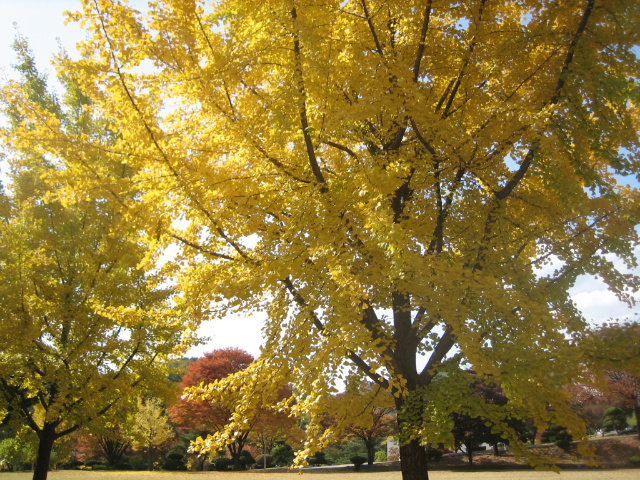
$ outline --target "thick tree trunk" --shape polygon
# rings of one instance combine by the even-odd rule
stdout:
[[[55,430],[55,426],[45,424],[39,434],[39,441],[37,457],[33,474],[33,480],[46,480],[48,474],[51,455],[54,443],[56,439]]]
[[[426,451],[425,447],[417,440],[413,440],[408,443],[399,445],[402,477],[403,480],[429,480]],[[405,405],[405,399],[402,395],[395,399],[396,408],[398,413],[402,412]],[[397,416],[398,424],[398,430],[402,436],[403,430],[406,426],[402,420],[400,415]],[[415,384],[409,385],[409,389],[415,388]]]
[[[407,444],[400,446],[400,451],[402,478],[404,480],[428,480],[429,478],[425,447],[416,440],[414,440]]]

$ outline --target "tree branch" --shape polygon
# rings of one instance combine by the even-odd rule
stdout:
[[[419,383],[423,385],[427,384],[434,374],[429,371],[444,359],[446,355],[456,343],[456,338],[451,327],[448,326],[440,340],[434,349],[427,364],[418,376]]]
[[[310,129],[307,115],[306,98],[306,94],[302,68],[302,53],[298,33],[293,31],[294,45],[294,53],[296,64],[296,71],[298,83],[298,89],[300,96],[299,112],[303,136],[311,169],[316,179],[320,184],[324,184],[325,180],[318,163],[314,146],[310,134]],[[294,22],[294,31],[297,18],[297,11],[295,7],[290,11]]]
[[[425,5],[424,18],[420,38],[418,49],[415,60],[413,70],[413,81],[417,82],[419,78],[421,61],[424,55],[425,47],[426,47],[425,42],[430,20],[430,16],[432,8],[432,0],[428,0],[426,6]]]
[[[360,0],[361,5],[363,9],[364,14],[375,44],[377,52],[380,56],[384,56],[383,48],[379,40],[374,26],[365,0]]]

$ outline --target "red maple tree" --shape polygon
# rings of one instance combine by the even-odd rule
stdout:
[[[201,383],[208,384],[232,374],[247,368],[254,358],[244,350],[236,348],[216,349],[189,365],[187,370],[180,383],[181,391],[185,388],[197,385]],[[217,405],[208,401],[199,401],[180,398],[178,402],[170,411],[170,418],[179,429],[194,431],[204,435],[216,432],[222,429],[228,422],[231,412],[227,407]],[[275,440],[287,436],[290,429],[296,425],[296,421],[285,413],[273,411],[266,406],[259,410],[256,416],[252,420],[250,429],[237,436],[235,442],[227,446],[234,463],[234,467],[239,456],[246,444],[251,433],[263,451],[270,450]],[[291,396],[291,391],[287,386],[283,386],[278,401]]]
[[[180,393],[185,388],[197,385],[201,383],[208,384],[245,369],[254,361],[254,357],[242,349],[234,348],[225,348],[206,353],[203,357],[189,364],[188,368],[180,383]],[[170,414],[171,421],[178,427],[188,430],[193,430],[205,432],[215,432],[224,427],[230,415],[229,410],[204,401],[187,400],[181,397],[177,404],[171,409]]]

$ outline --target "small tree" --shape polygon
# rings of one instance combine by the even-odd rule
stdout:
[[[560,425],[555,424],[550,426],[547,430],[542,433],[541,439],[543,443],[552,443],[558,447],[567,450],[573,440],[573,438],[568,431],[567,428]]]
[[[605,410],[604,412],[603,429],[608,432],[614,430],[617,432],[627,427],[628,426],[627,419],[627,413],[622,408],[618,407],[612,407]]]
[[[473,451],[491,435],[491,426],[486,424],[486,420],[479,417],[475,417],[465,414],[453,413],[452,417],[454,425],[452,432],[455,441],[456,451],[464,446],[464,451],[468,459],[469,465],[473,465]]]
[[[32,465],[36,459],[37,451],[37,439],[25,432],[15,437],[3,439],[0,443],[0,466],[9,470],[9,471],[20,470],[26,465]]]
[[[261,453],[266,454],[270,453],[278,440],[290,441],[296,437],[303,435],[295,418],[294,418],[285,411],[278,410],[271,408],[265,408],[263,405],[258,411],[251,423],[251,431],[249,437],[249,441],[258,448]],[[291,390],[286,386],[281,389],[277,399],[278,402],[285,400],[291,396]]]
[[[123,463],[126,454],[130,451],[131,447],[130,439],[119,436],[118,437],[112,436],[104,436],[100,435],[97,443],[101,454],[109,467],[114,468]]]
[[[345,438],[357,438],[365,445],[367,464],[372,465],[375,459],[375,448],[381,440],[397,432],[396,408],[394,403],[393,396],[376,384],[359,379],[352,378],[346,387],[345,392],[329,399],[327,403],[327,418],[324,422],[330,425],[338,432],[344,432]]]
[[[295,456],[293,448],[283,441],[279,441],[276,446],[272,450],[272,454],[273,460],[276,466],[287,466],[291,465]]]
[[[175,436],[174,432],[167,415],[159,399],[153,397],[149,397],[144,400],[139,398],[138,405],[138,409],[135,415],[133,430],[133,435],[136,440],[136,443],[146,449],[147,454],[148,468],[153,470],[154,449]]]

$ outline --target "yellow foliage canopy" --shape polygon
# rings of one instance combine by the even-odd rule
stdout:
[[[311,415],[311,438],[315,431],[314,414],[348,364],[395,394],[400,408],[415,394],[432,403],[408,402],[418,411],[401,426],[411,444],[433,433],[446,415],[454,387],[446,393],[432,380],[438,371],[455,371],[463,357],[479,376],[498,378],[512,403],[525,403],[541,429],[553,418],[580,434],[580,425],[566,408],[561,388],[576,372],[576,354],[567,337],[584,325],[567,292],[580,274],[600,275],[623,300],[639,279],[619,273],[606,255],[613,254],[632,265],[640,201],[638,190],[619,183],[623,175],[638,175],[638,60],[632,50],[639,42],[639,6],[615,0],[521,1],[355,0],[298,2],[290,0],[196,2],[181,0],[155,1],[144,15],[121,1],[86,0],[82,11],[74,15],[93,35],[82,46],[83,60],[60,62],[63,71],[74,73],[101,113],[110,119],[118,141],[106,151],[96,140],[65,137],[34,107],[41,145],[54,155],[72,156],[87,185],[118,192],[127,185],[117,184],[88,159],[96,151],[135,168],[130,183],[143,191],[130,215],[148,220],[150,246],[178,245],[177,258],[163,267],[186,294],[211,304],[219,316],[233,310],[268,310],[264,348],[258,364],[207,393],[223,395],[235,388],[245,395],[227,435],[243,427],[240,418],[257,407],[259,396],[276,398],[272,387],[292,381],[299,398],[291,411]],[[548,276],[539,269],[553,265]]]
[[[68,78],[63,102],[49,92],[44,78],[37,71],[25,41],[17,41],[16,48],[19,59],[20,82],[11,86],[28,100],[24,104],[7,101],[12,96],[2,98],[9,122],[3,133],[9,184],[6,192],[0,188],[0,349],[0,421],[13,421],[12,426],[29,428],[36,434],[39,442],[34,479],[46,479],[51,450],[55,441],[83,427],[94,427],[100,417],[125,405],[141,390],[166,394],[167,358],[184,353],[195,340],[193,334],[197,321],[188,320],[179,306],[180,298],[147,263],[147,250],[140,239],[141,233],[127,218],[113,198],[82,190],[65,166],[66,156],[54,158],[38,146],[39,129],[57,130],[60,134],[109,141],[113,136],[101,118],[81,115],[87,101]],[[112,173],[125,178],[128,170],[119,163],[109,165]],[[48,117],[46,123],[37,123],[30,108]],[[127,198],[133,200],[137,194],[131,189]],[[90,159],[95,164],[102,160],[97,156]]]

